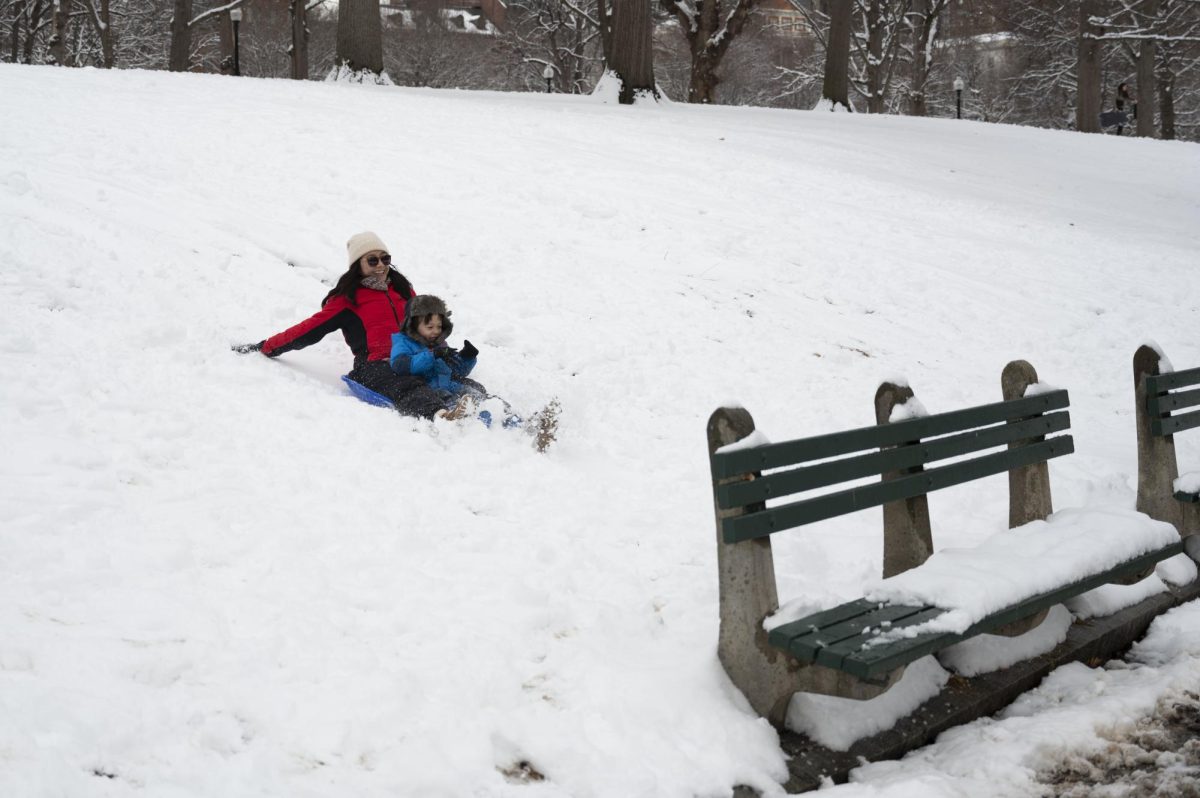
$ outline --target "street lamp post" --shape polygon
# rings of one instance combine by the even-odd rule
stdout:
[[[233,75],[240,76],[239,39],[239,26],[243,13],[240,8],[234,8],[229,12],[233,27],[233,42],[234,46],[233,61]]]
[[[956,95],[956,119],[962,119],[962,94],[964,87],[964,81],[960,78],[956,78],[953,84]]]
[[[546,82],[546,93],[552,93],[552,81],[554,77],[554,69],[548,64],[544,69],[542,75]]]

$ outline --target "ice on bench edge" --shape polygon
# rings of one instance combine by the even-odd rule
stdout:
[[[1164,374],[1173,372],[1174,368],[1164,351],[1155,341],[1148,339],[1141,344],[1154,350],[1159,355],[1159,373]]]
[[[717,448],[716,453],[726,453],[766,445],[771,443],[767,436],[759,430],[755,429],[746,437],[738,441]]]
[[[1174,482],[1173,487],[1174,491],[1191,493],[1200,492],[1200,472],[1190,472],[1179,476]]]
[[[1060,390],[1058,386],[1043,382],[1037,382],[1027,386],[1023,395],[1025,397],[1032,397]]]
[[[911,419],[927,417],[929,413],[917,397],[913,396],[903,403],[895,405],[892,410],[889,417],[889,423],[894,423]]]
[[[879,642],[930,632],[961,632],[982,619],[1016,603],[1104,571],[1133,558],[1161,548],[1180,540],[1174,527],[1132,510],[1113,508],[1071,508],[1054,513],[1047,521],[1038,521],[994,535],[972,549],[944,549],[934,553],[922,566],[884,580],[869,582],[863,594],[867,600],[909,605],[932,605],[945,608],[948,612],[922,625],[886,632],[878,637]]]

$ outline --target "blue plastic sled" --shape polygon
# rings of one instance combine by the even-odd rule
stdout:
[[[388,398],[343,375],[341,378],[346,384],[353,395],[362,401],[375,406],[393,408],[393,403]],[[502,421],[502,427],[506,429],[520,428],[524,421],[518,416],[506,414]],[[493,422],[492,414],[487,410],[483,410],[478,413],[478,417],[485,427],[490,428]]]
[[[346,384],[353,395],[359,399],[367,403],[375,406],[392,408],[393,404],[388,398],[351,379],[347,376],[343,375],[341,378]]]

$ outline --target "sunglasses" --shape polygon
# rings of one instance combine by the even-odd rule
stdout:
[[[392,260],[390,254],[385,254],[381,256],[376,256],[374,255],[367,257],[366,261],[368,265],[375,267],[381,262],[385,265],[390,265]]]

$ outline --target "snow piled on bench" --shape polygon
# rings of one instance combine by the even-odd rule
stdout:
[[[939,653],[939,661],[959,675],[969,677],[1000,670],[1030,658],[1049,652],[1065,640],[1073,620],[1071,612],[1061,604],[1052,607],[1042,622],[1024,634],[1013,637],[998,635],[982,634],[949,647]]]
[[[1071,508],[1054,513],[1047,521],[1038,521],[994,535],[973,549],[945,549],[934,553],[921,567],[867,585],[865,593],[867,600],[908,605],[933,605],[949,610],[926,624],[889,631],[878,638],[883,641],[932,632],[960,633],[992,614],[1037,595],[1102,572],[1131,559],[1177,542],[1180,537],[1172,525],[1154,520],[1143,514],[1122,508]]]
[[[928,700],[939,693],[951,677],[933,656],[927,656],[910,664],[899,681],[886,692],[876,698],[864,701],[807,693],[796,693],[789,704],[786,725],[832,750],[845,751],[858,740],[891,728],[900,719],[910,714]]]

